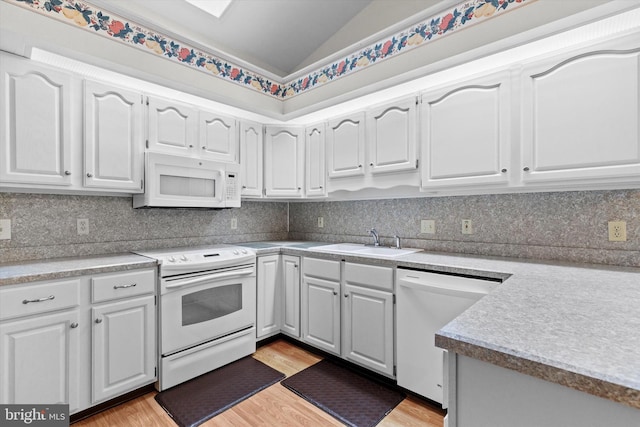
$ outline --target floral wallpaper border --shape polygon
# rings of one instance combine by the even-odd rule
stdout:
[[[28,9],[152,53],[210,74],[279,99],[285,100],[304,92],[370,66],[398,54],[418,47],[425,43],[518,7],[536,0],[472,0],[463,2],[438,15],[418,23],[405,30],[384,39],[328,65],[288,82],[274,81],[257,73],[158,33],[126,19],[98,8],[86,2],[71,0],[3,0],[19,5]]]

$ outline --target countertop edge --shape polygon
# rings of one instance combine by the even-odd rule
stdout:
[[[436,346],[456,353],[550,382],[555,383],[599,397],[640,409],[640,390],[639,390],[598,378],[574,372],[547,364],[486,347],[436,333],[435,340]]]

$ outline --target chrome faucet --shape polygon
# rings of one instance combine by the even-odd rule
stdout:
[[[378,246],[380,246],[379,236],[377,231],[375,231],[377,230],[373,228],[369,230],[369,234],[373,237],[374,240],[373,245],[377,247]]]
[[[399,236],[398,235],[394,235],[395,243],[395,248],[397,249],[401,249],[401,241]]]

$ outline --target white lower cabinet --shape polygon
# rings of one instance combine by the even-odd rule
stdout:
[[[257,258],[257,310],[256,333],[256,338],[263,338],[278,333],[281,328],[281,306],[280,301],[281,287],[281,256],[277,254],[273,255],[261,256]]]
[[[300,338],[300,256],[282,255],[282,308],[282,332],[296,338]]]
[[[155,307],[153,294],[143,297],[124,300],[100,305],[92,308],[93,329],[92,334],[92,364],[93,370],[92,403],[96,403],[112,398],[143,385],[153,382],[155,378],[156,355],[155,350]]]
[[[301,310],[303,340],[309,344],[387,376],[394,377],[394,289],[393,268],[304,257],[303,264]]]
[[[0,392],[0,404],[55,404],[68,403],[71,415],[101,402],[154,382],[156,377],[156,360],[155,269],[145,269],[60,280],[3,286],[0,290]]]
[[[299,270],[300,258],[296,256],[274,254],[258,257],[257,262],[257,325],[256,338],[261,339],[282,332],[295,338],[300,338],[300,275]]]
[[[343,281],[343,297],[344,302],[342,314],[343,348],[343,356],[352,361],[388,376],[394,376],[394,318],[393,269],[388,267],[384,267],[351,263],[346,262],[344,266]]]
[[[340,325],[340,261],[325,260],[305,257],[303,261],[303,271],[301,305],[302,333],[302,339],[309,344],[331,353],[339,355],[341,350]]]
[[[7,322],[0,323],[0,375],[2,379],[0,387],[0,404],[59,404],[68,403],[70,412],[75,412],[80,409],[78,380],[80,371],[79,358],[80,343],[79,318],[78,308],[52,314],[44,314]]]

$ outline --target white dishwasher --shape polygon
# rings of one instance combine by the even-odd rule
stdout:
[[[435,346],[435,333],[498,285],[496,281],[465,277],[410,269],[398,268],[396,280],[397,288],[396,316],[397,326],[397,384],[407,389],[442,404],[443,400],[445,351]]]

